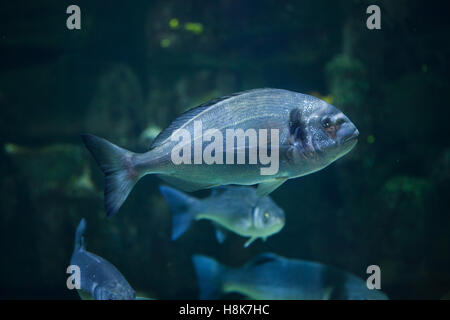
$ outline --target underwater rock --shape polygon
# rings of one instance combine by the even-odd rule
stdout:
[[[395,176],[387,181],[383,188],[382,193],[385,202],[388,208],[393,209],[399,209],[409,207],[423,210],[424,206],[425,197],[431,189],[431,184],[427,179],[405,176]]]
[[[369,84],[366,78],[366,70],[362,62],[355,58],[342,54],[335,57],[326,65],[325,70],[328,77],[330,90],[333,97],[333,104],[345,111],[348,110],[359,109],[363,107]]]
[[[445,148],[447,149],[442,150],[441,154],[438,157],[436,161],[433,165],[431,173],[431,177],[436,181],[441,182],[446,182],[448,183],[450,179],[450,148]]]
[[[25,179],[27,183],[32,196],[35,198],[52,194],[58,194],[67,197],[77,198],[78,197],[91,197],[98,193],[91,178],[90,169],[84,156],[84,150],[79,146],[68,144],[54,144],[41,147],[27,147],[8,143],[4,145],[5,152],[11,159]]]
[[[85,117],[85,130],[89,132],[94,132],[107,137],[119,144],[136,145],[139,134],[145,126],[145,119],[146,121],[141,85],[136,75],[128,66],[122,65],[116,65],[102,75],[98,80],[98,87],[93,97]]]
[[[163,129],[155,125],[149,125],[141,134],[139,137],[139,144],[144,147],[147,147],[151,145],[153,141],[161,131]]]

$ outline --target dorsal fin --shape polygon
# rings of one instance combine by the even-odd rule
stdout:
[[[258,255],[247,263],[247,265],[254,266],[261,265],[268,262],[274,261],[279,259],[281,258],[277,255],[273,253],[268,253],[263,253]]]
[[[261,90],[263,89],[253,89],[251,90],[243,91],[224,96],[211,100],[191,109],[187,110],[174,120],[167,128],[160,132],[151,145],[151,149],[161,145],[169,139],[172,134],[175,130],[180,129],[185,123],[194,118],[211,107],[219,103],[227,100],[253,91]]]
[[[216,234],[216,238],[219,243],[221,244],[225,241],[227,237],[227,233],[226,229],[222,227],[217,223],[213,223],[215,227]]]

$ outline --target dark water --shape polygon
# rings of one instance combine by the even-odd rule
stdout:
[[[190,256],[197,253],[210,255],[229,265],[239,266],[260,252],[271,251],[287,257],[312,260],[335,266],[365,278],[367,265],[380,265],[383,290],[393,299],[439,299],[450,295],[450,234],[449,204],[450,163],[448,94],[450,90],[449,25],[445,2],[402,1],[189,1],[76,1],[82,10],[81,30],[67,30],[66,23],[68,1],[7,1],[0,4],[0,124],[1,260],[0,285],[2,298],[35,298],[78,299],[77,293],[66,289],[66,271],[73,247],[74,230],[82,216],[87,219],[87,249],[113,262],[138,292],[158,299],[197,298],[197,286]],[[360,140],[352,152],[320,172],[288,182],[271,195],[286,212],[287,224],[282,231],[265,242],[257,241],[247,249],[243,248],[244,239],[233,235],[222,245],[217,244],[210,223],[198,222],[176,242],[170,241],[170,212],[158,190],[161,180],[150,175],[140,181],[116,217],[106,219],[102,198],[103,187],[102,174],[82,144],[79,133],[91,132],[135,151],[145,151],[151,142],[141,134],[149,127],[164,128],[182,111],[218,96],[259,87],[282,88],[319,96],[340,108],[358,126]],[[381,30],[367,30],[365,10],[370,3],[381,7]]]

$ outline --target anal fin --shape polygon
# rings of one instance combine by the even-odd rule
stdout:
[[[225,232],[225,230],[224,230],[220,227],[216,227],[216,237],[217,241],[221,244],[225,241],[227,236]]]

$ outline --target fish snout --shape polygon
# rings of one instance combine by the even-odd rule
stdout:
[[[339,128],[337,131],[337,136],[338,140],[341,144],[356,140],[359,135],[359,131],[353,123],[346,117],[343,118],[338,120],[340,124]]]
[[[278,216],[276,220],[276,225],[278,225],[280,229],[284,227],[286,221],[284,213],[283,215]]]

